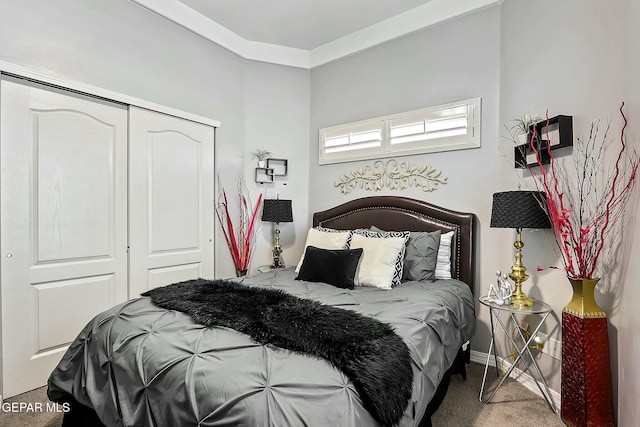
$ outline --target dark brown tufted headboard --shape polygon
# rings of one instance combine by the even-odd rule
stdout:
[[[444,232],[455,231],[455,237],[452,243],[452,276],[468,284],[473,294],[475,283],[475,233],[476,216],[472,213],[466,213],[449,210],[426,202],[410,198],[391,196],[376,196],[357,199],[327,210],[314,213],[313,218],[313,226],[321,226],[337,229],[346,229],[367,228],[373,225],[383,230],[398,231],[434,231],[439,229]]]

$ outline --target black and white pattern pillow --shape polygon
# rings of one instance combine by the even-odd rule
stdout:
[[[374,231],[363,229],[353,230],[349,248],[363,248],[362,260],[358,275],[358,285],[373,286],[383,288],[390,288],[401,283],[403,272],[406,243],[410,235],[409,231]]]

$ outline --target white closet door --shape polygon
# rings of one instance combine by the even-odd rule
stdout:
[[[130,107],[130,148],[130,242],[129,298],[132,298],[149,289],[175,282],[197,278],[213,278],[214,186],[214,128],[209,126],[135,107]]]
[[[22,80],[3,77],[0,90],[0,142],[1,182],[0,201],[2,317],[2,394],[4,398],[42,386],[68,346],[84,325],[97,313],[125,300],[127,295],[127,168],[127,107],[42,86]]]

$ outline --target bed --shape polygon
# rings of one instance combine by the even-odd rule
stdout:
[[[335,358],[324,358],[287,347],[290,336],[309,328],[318,340],[327,333],[292,321],[279,321],[277,328],[289,328],[278,341],[265,341],[248,328],[246,319],[231,319],[237,323],[198,323],[198,315],[211,308],[209,300],[183,292],[194,283],[172,285],[162,306],[161,291],[119,305],[96,316],[77,337],[48,380],[48,397],[53,401],[70,403],[72,410],[65,415],[64,425],[299,426],[374,426],[381,425],[426,426],[443,397],[451,374],[464,374],[464,363],[469,350],[462,347],[476,331],[473,295],[475,264],[474,256],[475,216],[403,197],[381,196],[354,200],[313,215],[313,227],[309,233],[304,256],[297,265],[207,286],[198,282],[200,290],[235,288],[285,299],[288,307],[302,303],[308,319],[315,318],[317,310],[329,311],[331,315],[350,316],[344,325],[360,325],[360,321],[373,321],[390,329],[399,352],[383,350],[377,337],[368,348],[388,355],[383,370],[365,372],[370,384],[335,362],[343,356],[338,350],[351,348],[349,342],[327,349],[322,344],[317,348]],[[412,236],[450,235],[445,279],[414,280],[405,276],[393,287],[366,286],[361,267],[372,260],[368,243],[378,245],[378,238],[402,235],[408,245]],[[396,390],[377,383],[386,378],[393,381],[404,369],[392,359],[402,357],[406,353],[410,382],[401,411],[393,419],[375,411],[375,403],[389,398],[379,390]],[[309,278],[309,271],[321,274],[340,269],[315,268],[324,255],[332,260],[358,257],[356,286],[342,287]],[[332,238],[347,230],[351,238],[349,249],[316,248],[309,237],[319,230]],[[252,309],[259,314],[273,316],[271,310],[233,300],[238,313]],[[193,299],[199,306],[184,312],[170,305]],[[371,280],[381,277],[377,265],[363,270],[376,271]],[[359,361],[369,355],[369,350],[357,355]],[[408,254],[403,250],[401,259],[404,263]],[[350,329],[340,325],[340,334]],[[390,237],[392,242],[403,237]]]

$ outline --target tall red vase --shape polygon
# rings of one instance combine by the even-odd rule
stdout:
[[[574,427],[592,426],[605,427],[615,425],[612,390],[608,333],[608,322],[606,314],[595,302],[594,291],[599,279],[569,279],[573,288],[573,298],[563,310],[562,317],[562,361],[561,384],[561,418],[566,425]]]

